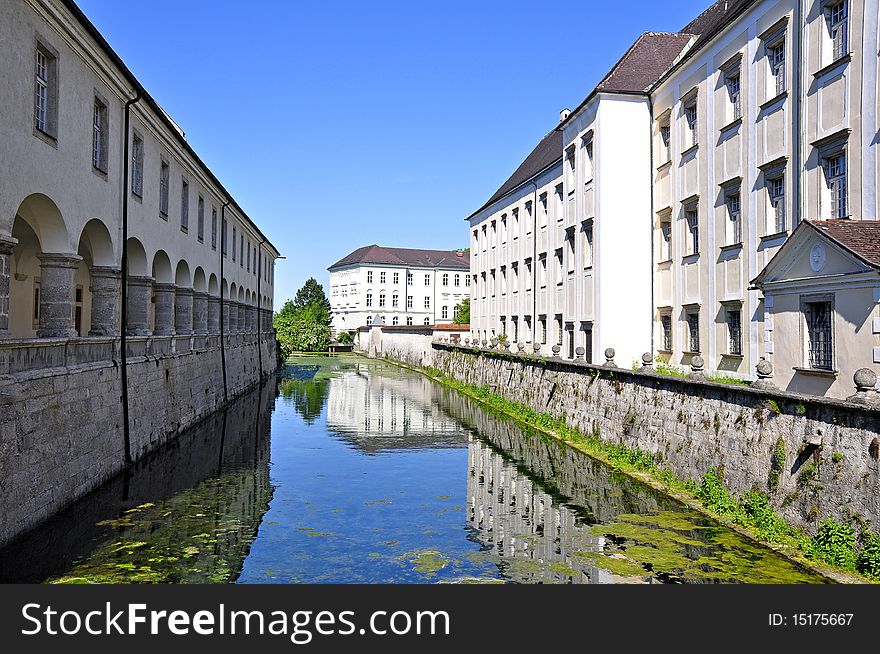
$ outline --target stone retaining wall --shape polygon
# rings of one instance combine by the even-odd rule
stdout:
[[[124,437],[118,338],[0,342],[0,545],[33,527],[118,473],[124,465]],[[128,373],[131,455],[136,461],[224,405],[223,380],[218,336],[128,338]],[[276,368],[276,349],[274,335],[234,334],[226,337],[226,367],[229,399],[239,395],[259,381],[259,356],[261,351],[264,375]]]
[[[781,391],[701,381],[583,363],[433,343],[432,366],[460,382],[486,385],[508,399],[551,414],[586,433],[597,433],[605,440],[652,452],[682,478],[699,479],[710,467],[721,467],[727,487],[737,494],[756,488],[768,492],[775,507],[789,520],[812,530],[826,515],[845,520],[856,515],[870,521],[874,529],[880,528],[880,410],[844,401],[798,395]],[[776,485],[771,480],[776,443],[782,443],[786,456]]]

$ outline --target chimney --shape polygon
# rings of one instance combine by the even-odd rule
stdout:
[[[567,108],[563,108],[560,112],[560,122],[564,121],[565,120],[570,116],[571,112],[571,110]]]
[[[455,254],[456,254],[457,257],[463,257],[463,251],[459,250],[457,250]]]

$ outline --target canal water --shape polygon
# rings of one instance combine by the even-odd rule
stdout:
[[[823,579],[666,497],[549,438],[489,412],[456,392],[388,363],[346,355],[335,357],[300,357],[286,367],[283,380],[252,392],[49,521],[0,552],[0,582],[324,583],[821,583]]]

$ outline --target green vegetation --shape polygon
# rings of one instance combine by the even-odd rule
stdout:
[[[776,442],[771,460],[771,467],[769,475],[768,484],[771,491],[775,491],[778,487],[781,472],[784,468],[786,460],[785,445],[784,439],[781,436]]]
[[[354,338],[351,332],[347,331],[343,331],[338,334],[336,339],[338,343],[347,345],[349,344],[353,344]]]
[[[294,300],[288,300],[275,315],[273,322],[282,356],[286,360],[294,351],[319,352],[328,350],[330,342],[330,305],[320,284],[313,278],[309,278],[297,292]]]
[[[823,522],[816,536],[811,536],[800,529],[787,523],[774,510],[767,495],[755,489],[736,498],[724,486],[723,469],[710,468],[699,481],[681,479],[667,468],[662,467],[659,458],[647,451],[602,441],[597,427],[591,435],[583,433],[547,412],[538,412],[530,407],[511,401],[483,386],[459,382],[434,367],[425,371],[439,381],[497,411],[551,435],[592,457],[622,472],[660,488],[674,497],[692,505],[698,504],[706,513],[723,523],[743,529],[760,541],[781,550],[794,559],[823,563],[851,572],[859,572],[869,578],[880,582],[880,537],[864,529],[861,539],[856,539],[853,530],[833,529],[834,521],[830,518]],[[774,452],[774,461],[784,461],[784,446],[778,444]],[[807,464],[800,476],[807,474],[810,481],[816,472],[815,464]]]
[[[470,298],[464,298],[460,303],[456,305],[454,309],[453,322],[456,324],[470,324]]]
[[[832,455],[832,461],[835,463],[839,463],[843,461],[845,457],[842,453],[835,451]]]

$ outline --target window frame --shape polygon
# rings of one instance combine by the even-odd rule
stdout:
[[[684,341],[688,347],[687,354],[700,354],[701,352],[700,315],[700,306],[686,306],[684,309],[684,315],[685,337]],[[696,328],[696,333],[693,328],[692,318],[695,318]]]
[[[805,370],[827,373],[837,373],[835,368],[837,361],[836,353],[835,302],[835,293],[813,294],[801,295],[799,299],[803,337],[803,365]],[[812,348],[812,338],[810,332],[810,320],[807,314],[807,305],[828,304],[828,336],[827,349],[828,367],[814,365],[814,360]]]
[[[93,120],[92,157],[92,168],[106,177],[109,167],[109,159],[108,155],[109,149],[109,110],[107,102],[103,97],[96,93],[94,97]]]
[[[728,303],[723,305],[724,310],[725,324],[727,332],[727,351],[725,356],[736,357],[744,357],[743,338],[742,302],[735,303]],[[731,318],[735,316],[737,323],[734,330],[731,325]],[[739,333],[734,333],[736,328]]]

